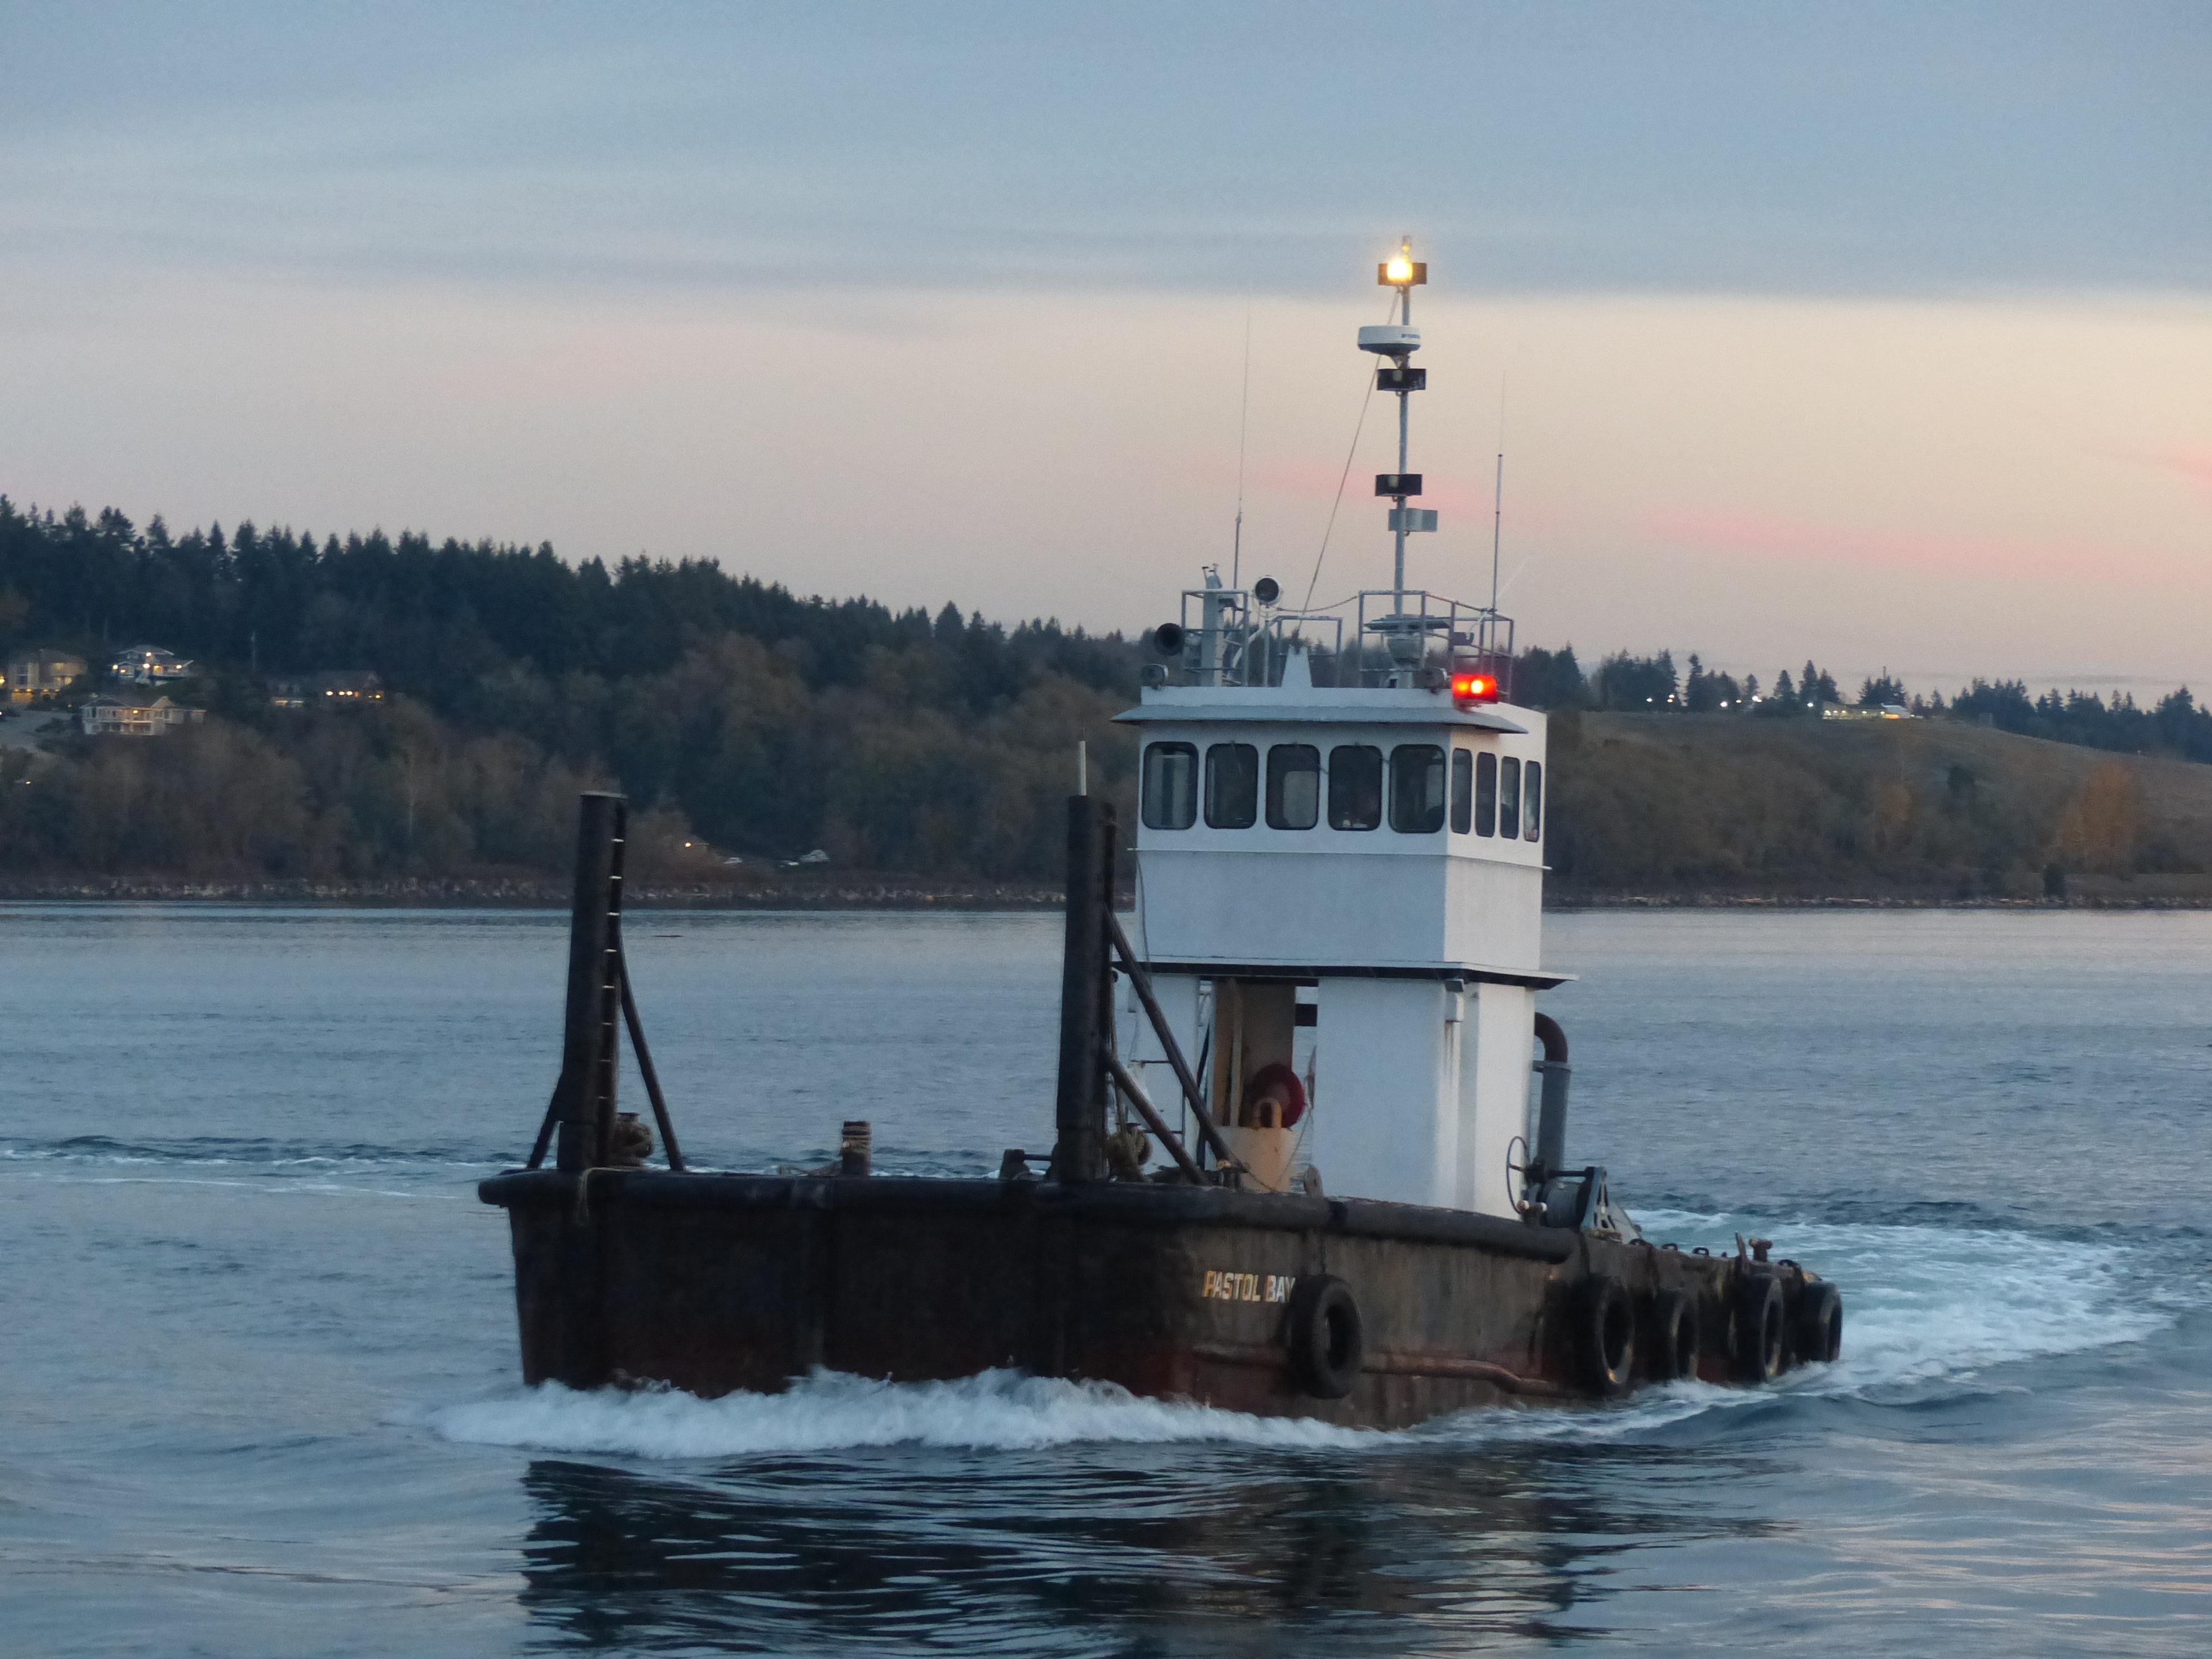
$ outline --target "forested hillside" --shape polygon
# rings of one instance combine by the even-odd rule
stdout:
[[[0,645],[68,647],[98,665],[116,647],[150,641],[205,670],[180,696],[204,702],[217,719],[154,744],[84,745],[63,765],[40,768],[17,751],[0,820],[0,857],[16,868],[362,878],[493,865],[556,868],[576,788],[611,784],[656,815],[656,840],[677,850],[692,836],[721,851],[772,860],[823,848],[839,865],[994,879],[1050,874],[1059,860],[1058,801],[1070,788],[1079,736],[1092,739],[1094,775],[1113,787],[1127,776],[1127,744],[1106,720],[1134,698],[1139,657],[1132,644],[1036,621],[1009,628],[957,611],[895,612],[869,599],[806,600],[704,562],[564,564],[549,548],[530,550],[372,535],[325,538],[241,525],[173,538],[157,519],[141,532],[118,513],[32,517],[0,501]],[[394,694],[380,708],[304,713],[269,707],[268,678],[336,669],[374,669]]]
[[[2127,757],[2004,732],[1971,720],[1732,720],[1717,716],[1590,713],[1555,717],[1552,734],[1551,896],[1555,902],[1633,896],[1739,898],[1888,897],[1929,901],[2066,897],[2146,902],[2212,899],[2212,767],[2171,758]]]
[[[839,872],[898,872],[949,884],[1054,881],[1076,743],[1089,742],[1093,783],[1128,799],[1133,745],[1109,717],[1136,696],[1139,644],[1038,620],[1010,627],[955,608],[896,612],[872,600],[802,599],[702,561],[566,564],[550,550],[216,526],[173,537],[157,519],[140,530],[118,512],[28,514],[0,499],[0,650],[66,649],[98,666],[124,645],[159,644],[198,665],[175,694],[210,717],[153,742],[49,737],[40,747],[0,746],[0,874],[18,883],[88,878],[324,884],[497,877],[558,884],[579,788],[617,787],[636,803],[639,872],[691,884],[759,885],[762,871],[818,846]],[[1608,656],[1587,676],[1570,647],[1526,652],[1516,670],[1519,700],[1557,710],[1551,850],[1559,894],[2025,896],[2130,880],[2174,891],[2211,867],[2212,766],[2212,716],[2181,689],[2152,706],[1978,682],[1946,701],[1873,676],[1852,696],[1811,662],[1761,688],[1660,654]],[[390,694],[368,708],[272,708],[271,680],[330,670],[374,670]],[[1816,712],[1841,702],[1910,705],[1923,720],[1832,722]]]

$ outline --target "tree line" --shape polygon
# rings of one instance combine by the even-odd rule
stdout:
[[[1133,811],[1133,744],[1110,717],[1133,701],[1147,657],[1142,641],[1036,619],[1009,626],[957,608],[894,610],[870,599],[805,599],[703,560],[564,562],[550,548],[216,525],[173,535],[158,517],[140,528],[118,511],[24,512],[0,495],[0,647],[58,647],[102,665],[117,647],[150,641],[196,661],[200,673],[180,694],[214,717],[151,744],[69,739],[55,755],[0,749],[0,864],[16,871],[357,879],[495,869],[557,872],[565,861],[578,789],[616,787],[638,808],[638,856],[664,871],[795,856],[818,846],[842,866],[988,880],[1054,878],[1076,742],[1089,742],[1092,781]],[[1796,718],[1842,698],[1832,676],[1809,663],[1765,687],[1672,657],[1613,653],[1586,676],[1571,647],[1525,650],[1514,665],[1513,696],[1539,708]],[[2181,690],[2154,706],[1978,681],[1949,700],[1911,696],[1885,672],[1863,684],[1857,699],[2112,750],[2212,758],[2212,717]],[[373,669],[390,689],[381,705],[344,710],[273,708],[265,682],[330,669]],[[1603,885],[1601,837],[1590,842],[1578,878]]]
[[[1638,713],[1732,713],[1762,719],[1806,718],[1832,706],[1871,711],[1891,707],[1923,718],[1945,717],[1976,722],[2008,732],[2123,753],[2170,756],[2212,763],[2212,709],[2200,706],[2185,685],[2145,708],[2131,694],[2050,690],[2033,696],[2023,681],[1973,679],[1947,701],[1941,690],[1914,693],[1886,670],[1863,678],[1855,695],[1840,688],[1834,676],[1808,659],[1796,674],[1782,668],[1764,688],[1755,673],[1740,682],[1726,672],[1708,672],[1694,652],[1679,669],[1670,649],[1646,657],[1622,652],[1608,655],[1586,678],[1569,646],[1559,651],[1529,650],[1516,663],[1516,696],[1537,707],[1558,710],[1584,708]]]

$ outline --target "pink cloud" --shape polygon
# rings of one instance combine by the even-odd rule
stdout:
[[[2145,458],[2153,465],[2164,470],[2178,473],[2195,484],[2209,501],[2212,503],[2212,448],[2179,448],[2153,453]]]
[[[2173,574],[2171,558],[2138,550],[2081,542],[1966,537],[1927,532],[1863,530],[1762,514],[1692,510],[1664,510],[1645,515],[1639,527],[1658,540],[1708,550],[1721,550],[1791,562],[1814,561],[1919,571],[1932,574],[2056,576]]]

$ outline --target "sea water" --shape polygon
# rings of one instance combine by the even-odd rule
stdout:
[[[1760,1391],[1677,1385],[1613,1407],[1477,1411],[1391,1435],[1237,1415],[1011,1372],[916,1387],[821,1375],[777,1397],[592,1395],[520,1387],[505,1219],[473,1188],[526,1149],[556,1072],[565,919],[546,914],[243,909],[186,906],[0,906],[0,1654],[280,1655],[560,1653],[1437,1654],[1546,1648],[1823,1654],[2200,1654],[2212,1650],[2212,915],[1841,912],[1588,914],[1549,920],[1550,960],[1582,977],[1543,999],[1569,1030],[1576,1067],[1571,1155],[1608,1166],[1614,1190],[1655,1237],[1718,1249],[1753,1231],[1837,1280],[1847,1298],[1844,1358]],[[988,1174],[1005,1147],[1049,1141],[1059,942],[1051,917],[653,914],[631,917],[629,945],[642,1012],[692,1161],[735,1169],[829,1160],[842,1118],[871,1118],[882,1170]]]

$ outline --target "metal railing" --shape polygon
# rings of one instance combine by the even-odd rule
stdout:
[[[1175,643],[1164,650],[1184,683],[1197,685],[1279,686],[1293,650],[1307,652],[1318,684],[1352,685],[1440,683],[1442,677],[1470,670],[1492,675],[1508,700],[1516,652],[1514,620],[1495,610],[1425,590],[1362,590],[1341,608],[1281,610],[1261,602],[1253,590],[1211,586],[1182,591]]]

